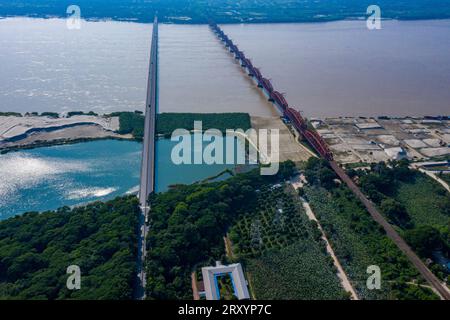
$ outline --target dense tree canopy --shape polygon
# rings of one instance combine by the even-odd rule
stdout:
[[[374,164],[369,171],[357,171],[362,190],[376,203],[392,224],[400,228],[406,240],[422,259],[429,258],[435,259],[433,255],[437,249],[446,259],[450,259],[450,242],[448,236],[450,232],[450,194],[438,183],[419,171],[410,169],[406,160]],[[435,263],[431,267],[443,280],[450,274],[448,270],[443,269]]]
[[[244,213],[254,209],[256,204],[256,190],[263,185],[271,183],[292,175],[294,165],[291,161],[280,165],[279,175],[269,176],[261,176],[259,170],[254,170],[245,174],[241,174],[221,182],[198,184],[188,186],[180,185],[165,193],[158,194],[151,197],[151,227],[148,237],[148,253],[146,265],[147,271],[147,296],[151,299],[192,299],[190,280],[190,274],[197,264],[209,262],[213,264],[215,260],[220,260],[224,254],[223,236],[235,219]]]
[[[441,237],[439,230],[430,226],[419,226],[418,228],[411,230],[405,231],[405,239],[418,254],[422,256],[428,257],[432,257],[432,252],[435,250],[442,250],[445,244]]]
[[[128,196],[105,202],[96,202],[86,206],[72,209],[64,207],[57,210],[40,213],[33,212],[11,218],[0,222],[0,299],[131,299],[136,258],[138,202],[135,196]],[[81,275],[81,290],[67,290],[66,283],[69,276],[66,272],[69,265],[76,265],[80,267]]]
[[[251,127],[250,116],[246,113],[211,113],[207,114],[197,113],[162,113],[157,115],[156,124],[156,133],[169,138],[176,129],[184,129],[190,131],[194,129],[194,121],[201,121],[203,131],[210,129],[216,129],[225,134],[227,129],[241,129],[245,131]],[[120,125],[118,133],[123,134],[132,134],[136,140],[142,140],[144,133],[144,124],[145,116],[140,112],[137,111],[133,112],[113,112],[107,116],[118,116]]]
[[[241,129],[245,131],[251,127],[250,117],[248,113],[162,113],[157,115],[157,133],[170,137],[174,130],[179,129],[194,130],[194,121],[202,121],[202,130],[216,129],[225,134],[227,129]]]
[[[335,184],[334,181],[337,177],[336,175],[329,166],[326,160],[320,158],[312,157],[308,159],[305,165],[305,175],[307,179],[311,184],[323,187],[326,189],[330,189],[334,187]]]

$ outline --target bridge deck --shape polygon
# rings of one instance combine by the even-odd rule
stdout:
[[[155,157],[155,138],[156,112],[158,99],[157,95],[158,59],[158,23],[156,17],[153,26],[153,30],[150,55],[148,81],[145,114],[145,123],[141,171],[141,179],[139,193],[139,201],[141,209],[141,214],[139,218],[138,262],[137,260],[138,270],[138,284],[135,295],[137,299],[141,299],[145,298],[145,294],[146,276],[145,272],[146,242],[147,228],[146,224],[149,212],[148,197],[154,191],[155,175],[154,169]]]

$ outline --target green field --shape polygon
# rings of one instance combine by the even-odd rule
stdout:
[[[289,187],[286,191],[285,186],[274,189],[266,188],[260,190],[257,199],[258,203],[256,208],[253,212],[243,215],[230,230],[229,236],[233,244],[233,252],[237,260],[244,261],[254,295],[258,299],[302,299],[306,300],[325,299],[342,299],[347,297],[340,284],[331,258],[326,252],[326,248],[316,224],[309,220],[293,190]]]

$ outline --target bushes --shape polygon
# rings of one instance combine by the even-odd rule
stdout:
[[[21,113],[13,112],[0,112],[0,116],[9,116],[22,117],[22,114]]]
[[[72,112],[68,112],[67,115],[68,118],[74,116],[81,115],[98,116],[98,114],[92,111],[87,112],[81,111],[70,111]]]
[[[39,115],[41,116],[45,116],[51,118],[55,118],[53,119],[59,118],[59,114],[55,112],[43,112]]]
[[[430,226],[419,226],[418,228],[411,230],[407,230],[405,233],[405,239],[418,254],[423,257],[431,258],[433,251],[438,250],[444,249],[445,251],[450,250],[446,246],[441,236],[440,231]]]
[[[66,207],[40,214],[28,213],[5,220],[0,222],[0,299],[131,299],[136,261],[138,202],[134,196],[113,199],[105,203],[96,202],[84,207],[70,209]],[[81,289],[72,291],[66,288],[67,275],[66,270],[69,265],[78,265],[81,270]]]
[[[331,169],[328,164],[324,159],[320,159],[315,157],[310,157],[306,163],[305,170],[305,176],[309,182],[315,185],[321,186],[327,189],[332,189],[335,185],[334,181],[337,177]]]
[[[144,127],[145,121],[144,123],[145,117],[141,113],[133,112],[118,112],[107,115],[110,116],[119,116],[119,128],[118,133],[123,134],[132,134],[135,139],[141,141],[144,135]]]
[[[399,226],[403,228],[411,228],[411,221],[406,209],[402,204],[395,200],[390,198],[388,199],[383,199],[380,204],[380,209],[388,218],[390,222]]]

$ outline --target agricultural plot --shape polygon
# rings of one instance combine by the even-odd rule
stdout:
[[[313,186],[305,187],[306,194],[314,211],[322,226],[336,254],[360,298],[365,299],[433,299],[437,297],[428,289],[418,285],[424,282],[406,258],[393,243],[382,231],[348,189],[344,187],[336,188],[331,192],[319,187]],[[381,289],[370,290],[367,286],[368,275],[367,268],[372,265],[379,266],[381,271]]]
[[[339,282],[331,257],[327,255],[325,247],[315,224],[309,221],[303,209],[295,199],[292,190],[284,190],[284,186],[276,189],[270,188],[261,189],[258,195],[257,208],[252,214],[246,214],[237,221],[230,230],[229,235],[233,245],[233,251],[237,259],[244,262],[254,295],[258,299],[341,299],[347,297]]]

